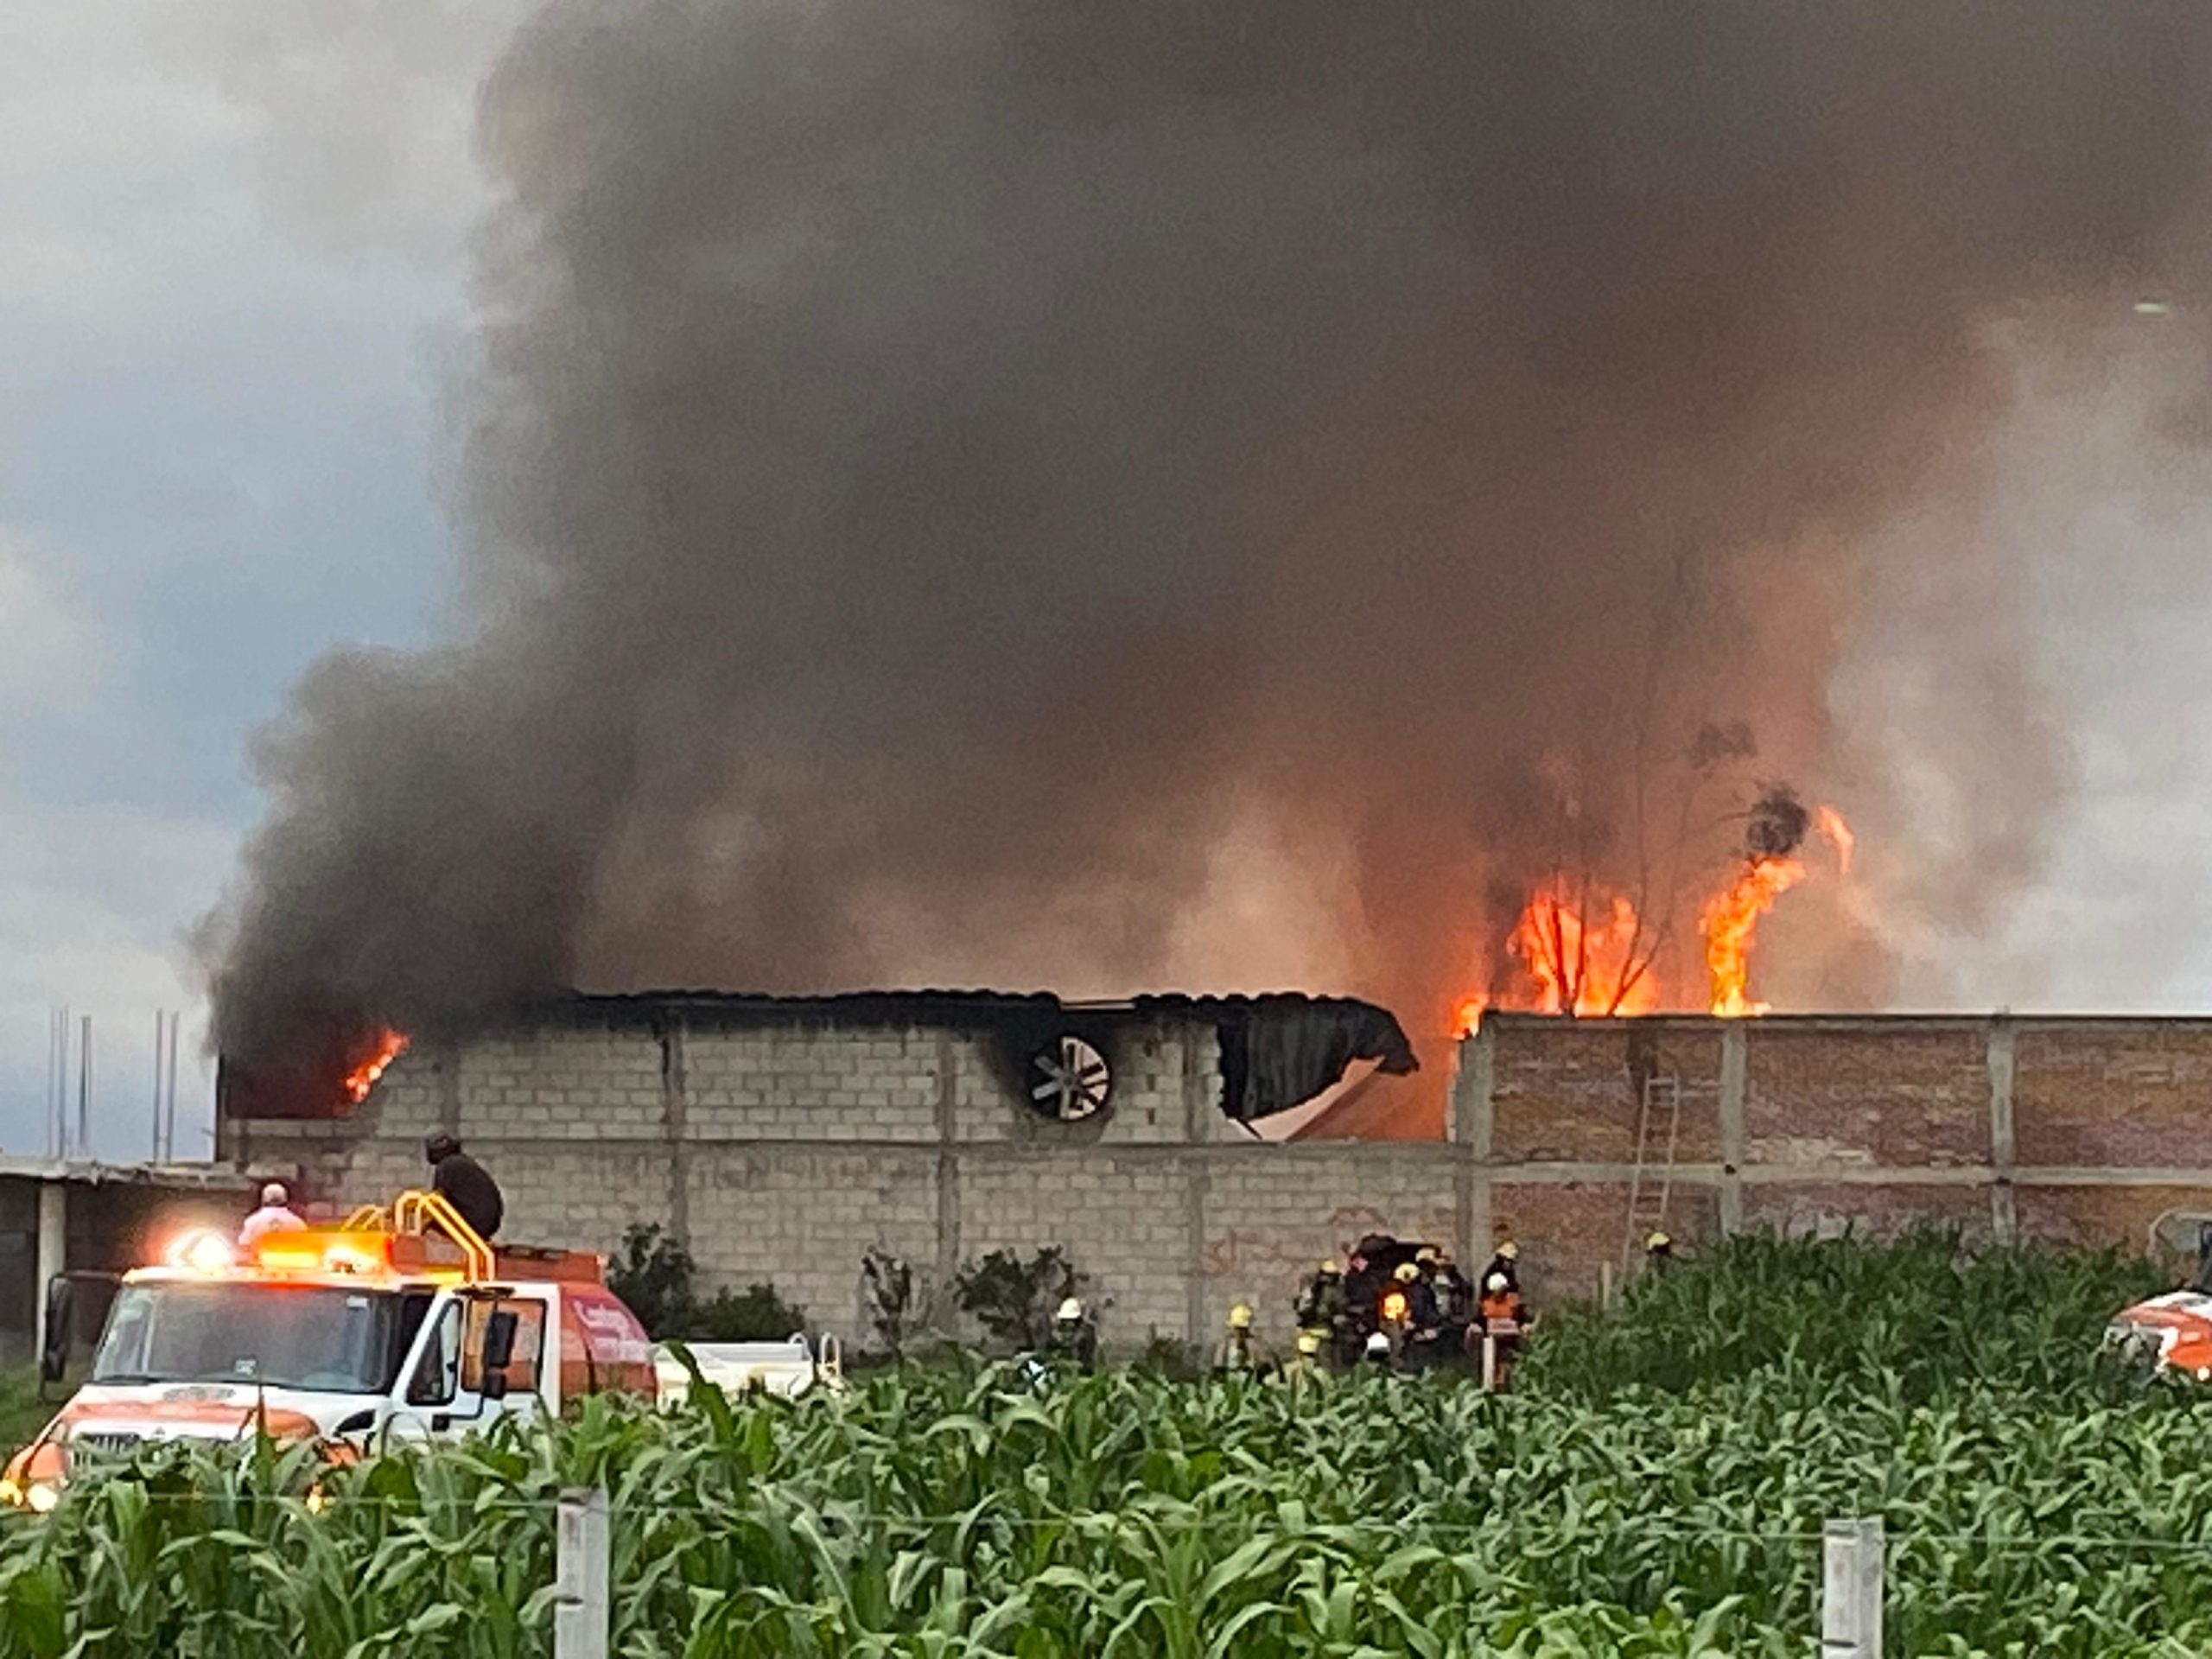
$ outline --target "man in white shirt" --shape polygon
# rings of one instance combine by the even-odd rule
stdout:
[[[261,1237],[271,1232],[304,1230],[307,1223],[289,1207],[289,1194],[283,1184],[273,1182],[265,1185],[261,1194],[261,1207],[250,1215],[241,1228],[239,1242],[242,1248],[251,1249]]]

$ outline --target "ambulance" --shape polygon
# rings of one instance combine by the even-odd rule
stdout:
[[[245,1250],[216,1232],[188,1233],[168,1244],[160,1262],[123,1277],[85,1384],[0,1476],[0,1503],[43,1513],[55,1507],[63,1486],[154,1441],[252,1440],[263,1425],[277,1440],[315,1441],[335,1460],[356,1455],[372,1442],[457,1438],[505,1419],[557,1414],[577,1397],[599,1392],[655,1396],[654,1351],[639,1320],[605,1285],[601,1259],[588,1253],[489,1245],[435,1192],[405,1192],[389,1206],[367,1206],[335,1228],[270,1232]]]

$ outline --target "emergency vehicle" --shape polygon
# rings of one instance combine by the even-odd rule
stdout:
[[[2182,1287],[2146,1300],[2121,1311],[2107,1328],[2106,1348],[2127,1360],[2162,1371],[2177,1372],[2200,1382],[2212,1382],[2212,1214],[2184,1209],[2162,1212],[2150,1228],[2148,1254],[2154,1259],[2185,1255],[2194,1244],[2195,1272]]]
[[[429,1440],[480,1431],[501,1418],[552,1414],[588,1393],[656,1394],[654,1354],[644,1326],[606,1286],[596,1255],[488,1244],[435,1192],[405,1192],[388,1207],[367,1206],[335,1228],[270,1232],[244,1250],[218,1232],[190,1232],[168,1245],[162,1262],[124,1275],[85,1384],[0,1476],[0,1503],[42,1512],[54,1509],[64,1484],[149,1441],[252,1439],[262,1424],[276,1439],[317,1441],[333,1459],[352,1456],[377,1439]]]

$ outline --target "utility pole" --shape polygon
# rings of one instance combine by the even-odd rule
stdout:
[[[175,1123],[178,1032],[181,1022],[181,1011],[172,1011],[170,1014],[167,1055],[166,1103],[164,1141],[168,1160],[175,1160]]]
[[[82,1016],[82,1030],[79,1073],[79,1106],[76,1154],[80,1159],[89,1158],[91,1151],[91,1095],[93,1062],[92,1039],[93,1022],[91,1014]]]

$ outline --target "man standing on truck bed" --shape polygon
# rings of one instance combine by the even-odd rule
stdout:
[[[482,1166],[463,1152],[460,1140],[448,1132],[432,1134],[425,1141],[425,1154],[433,1168],[432,1189],[447,1199],[460,1216],[480,1236],[488,1241],[496,1235],[504,1216],[504,1199],[498,1184]]]

